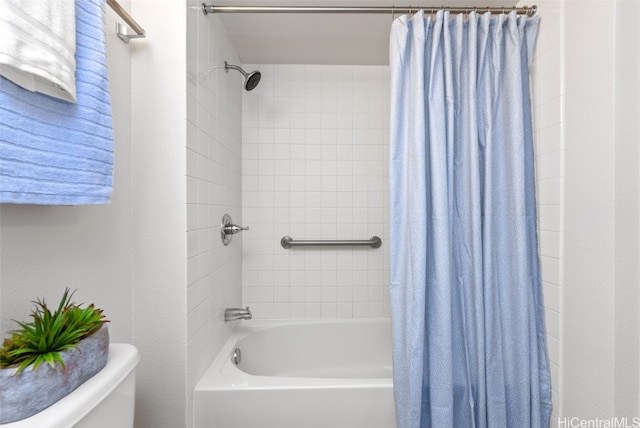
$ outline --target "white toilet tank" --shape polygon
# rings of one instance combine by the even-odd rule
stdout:
[[[0,424],[0,428],[133,428],[135,399],[135,369],[140,357],[138,352],[134,345],[119,343],[112,343],[109,347],[109,354],[106,366],[99,372],[68,395],[44,410],[28,418],[16,422],[5,424]]]

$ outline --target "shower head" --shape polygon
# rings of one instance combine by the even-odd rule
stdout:
[[[245,90],[250,91],[254,89],[259,83],[261,78],[261,73],[257,70],[248,73],[238,66],[229,64],[225,60],[225,69],[228,73],[229,68],[230,69],[236,70],[242,73],[245,78],[244,86]]]

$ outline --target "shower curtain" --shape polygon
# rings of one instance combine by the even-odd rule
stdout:
[[[446,10],[428,17],[422,11],[411,17],[403,16],[393,21],[390,46],[391,88],[391,297],[394,343],[394,389],[399,428],[548,427],[551,411],[551,387],[546,345],[537,245],[532,132],[529,87],[529,66],[539,21],[512,13],[495,15],[472,13],[450,17]]]

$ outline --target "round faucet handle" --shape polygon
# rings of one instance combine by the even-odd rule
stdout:
[[[233,224],[230,214],[225,214],[222,219],[221,227],[220,232],[222,241],[224,245],[228,245],[231,241],[233,235],[245,230],[249,230],[249,227],[244,227]]]

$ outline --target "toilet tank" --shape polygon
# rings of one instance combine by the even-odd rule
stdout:
[[[99,372],[68,395],[44,410],[28,418],[16,422],[5,424],[0,424],[0,428],[126,428],[133,427],[135,400],[135,369],[140,357],[138,352],[134,345],[119,343],[112,343],[109,347],[109,354],[106,366]]]

